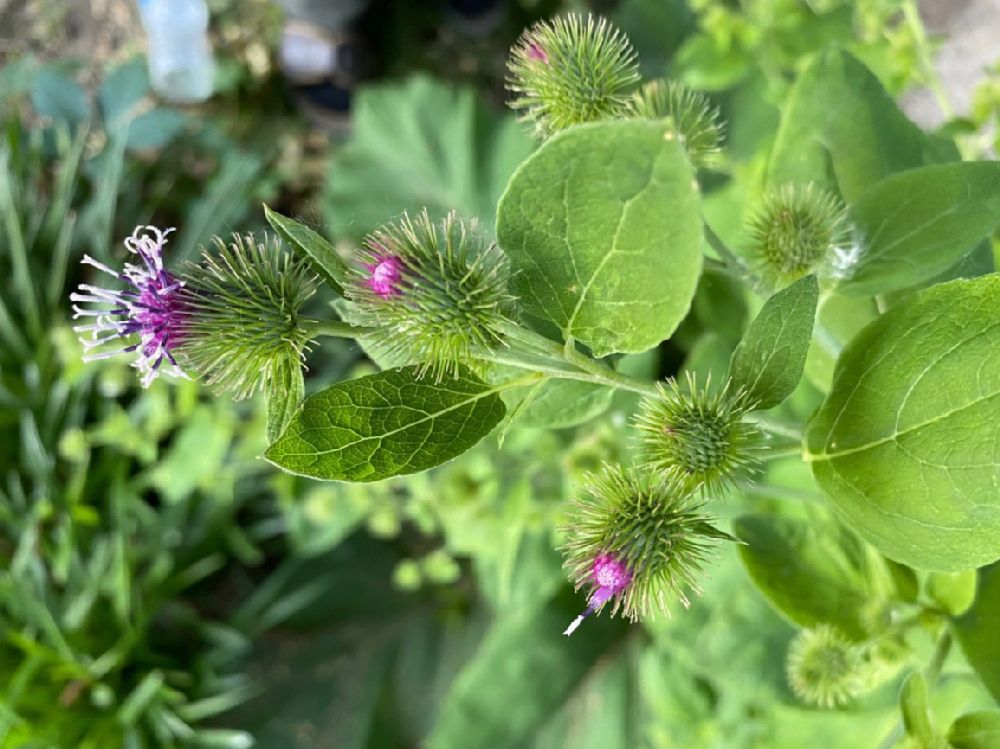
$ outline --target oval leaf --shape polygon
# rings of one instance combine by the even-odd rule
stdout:
[[[855,536],[840,527],[772,515],[748,515],[737,518],[733,526],[735,535],[746,544],[738,547],[741,560],[756,585],[775,608],[793,622],[804,627],[814,627],[823,623],[834,624],[851,637],[860,640],[868,636],[859,615],[868,599],[864,549]]]
[[[317,233],[299,222],[274,211],[265,205],[264,210],[267,221],[279,236],[289,243],[296,254],[308,262],[315,272],[339,295],[343,296],[343,285],[347,277],[347,266],[331,244]]]
[[[280,438],[271,445],[263,457],[288,472],[324,480],[375,481],[429,469],[465,452],[491,431],[504,416],[505,408],[497,387],[491,387],[466,369],[459,376],[436,383],[430,378],[419,379],[417,367],[405,367],[339,383],[306,399]]]
[[[1000,558],[1000,500],[997,489],[1000,444],[995,437],[1000,408],[1000,276],[990,276],[968,281],[955,281],[921,292],[866,327],[845,349],[837,365],[830,395],[808,426],[806,457],[817,480],[855,530],[889,557],[918,568],[953,572],[979,566]]]
[[[528,405],[520,414],[519,421],[526,425],[557,429],[573,427],[598,416],[610,406],[614,393],[613,388],[574,380],[553,379],[544,383]]]
[[[970,713],[960,716],[952,725],[948,734],[948,740],[952,749],[995,749],[1000,746],[1000,711],[991,710]]]
[[[701,268],[701,222],[697,187],[682,145],[664,122],[616,121],[574,127],[552,138],[517,170],[498,206],[497,229],[499,242],[512,261],[514,290],[531,311],[558,324],[563,333],[588,345],[598,357],[614,352],[643,352],[670,336],[688,311]]]
[[[873,73],[854,57],[842,49],[832,48],[820,54],[800,75],[788,98],[768,168],[768,183],[774,187],[789,183],[816,183],[841,194],[848,203],[853,203],[869,186],[893,173],[933,163],[957,161],[959,156],[954,144],[928,135],[907,118]]]
[[[913,286],[945,272],[967,254],[1000,223],[1000,162],[965,162],[914,169],[891,176],[871,186],[852,207],[851,214],[856,231],[858,254],[847,266],[838,270],[844,275],[837,288],[846,293],[856,295],[871,295]]]
[[[995,564],[979,571],[979,588],[976,600],[972,607],[962,616],[953,621],[953,626],[956,637],[967,659],[996,701],[1000,702],[1000,639],[997,635],[1000,630],[1000,564]]]
[[[266,395],[267,421],[266,432],[268,443],[273,442],[284,431],[304,397],[304,382],[301,363],[295,358],[283,358],[276,363],[271,379],[267,382]]]
[[[815,276],[806,276],[787,288],[772,295],[751,324],[731,357],[730,374],[734,385],[743,388],[757,409],[768,409],[779,405],[794,391],[801,379],[811,339],[818,298],[818,285]]]

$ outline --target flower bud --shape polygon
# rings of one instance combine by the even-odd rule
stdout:
[[[707,384],[700,390],[694,377],[689,374],[686,388],[683,392],[674,379],[658,386],[658,393],[643,400],[635,419],[635,426],[640,436],[641,450],[640,463],[654,474],[662,476],[689,491],[701,490],[706,493],[722,492],[742,478],[752,475],[758,468],[762,435],[756,427],[743,419],[749,406],[739,394],[734,395],[726,388],[712,395]]]
[[[512,49],[508,64],[507,86],[515,95],[510,106],[522,112],[522,119],[533,122],[537,136],[544,138],[573,125],[620,117],[625,114],[629,90],[639,79],[636,55],[625,35],[603,19],[570,14],[550,21],[542,21],[525,31]]]
[[[697,167],[709,167],[719,162],[724,129],[719,111],[704,94],[690,89],[679,82],[659,79],[646,83],[634,94],[628,104],[630,116],[647,119],[658,119],[669,118],[675,127],[693,165]]]
[[[752,269],[774,287],[783,287],[817,269],[829,254],[841,251],[849,242],[849,227],[845,208],[836,196],[811,184],[804,186],[786,185],[766,195],[761,205],[748,221],[747,230],[750,240],[748,252]]]
[[[258,242],[251,236],[234,235],[229,244],[216,236],[214,252],[204,251],[200,264],[190,264],[184,276],[183,300],[188,312],[187,330],[179,351],[185,365],[222,391],[232,391],[237,399],[249,396],[269,381],[279,365],[290,363],[299,366],[310,346],[312,322],[301,317],[301,309],[315,291],[317,280],[305,263],[284,250],[278,238]]]
[[[513,299],[508,293],[508,263],[499,249],[451,214],[436,226],[424,210],[414,220],[405,214],[398,222],[387,224],[366,238],[353,269],[353,278],[344,291],[353,306],[349,314],[351,321],[372,330],[364,339],[375,355],[421,364],[439,379],[448,372],[457,373],[460,364],[470,365],[478,350],[495,348],[501,341],[499,328]]]
[[[787,670],[789,683],[796,694],[803,701],[823,707],[830,708],[845,704],[867,689],[864,649],[853,643],[835,627],[823,623],[815,628],[802,630],[793,641],[788,651]]]
[[[572,503],[566,528],[568,539],[563,547],[566,567],[575,586],[589,588],[589,608],[566,632],[571,633],[583,618],[611,603],[613,613],[620,612],[631,620],[651,618],[658,610],[668,614],[668,598],[678,598],[685,607],[689,605],[687,589],[698,590],[696,579],[709,550],[717,540],[732,540],[730,536],[715,528],[697,500],[674,483],[606,464],[599,474],[588,474],[582,497]]]

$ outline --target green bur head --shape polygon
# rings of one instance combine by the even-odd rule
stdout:
[[[238,398],[248,397],[268,382],[280,365],[299,366],[311,342],[311,322],[301,317],[301,308],[316,290],[316,279],[305,264],[286,252],[277,238],[259,242],[251,236],[234,235],[229,244],[216,236],[214,251],[204,251],[202,262],[189,265],[185,275],[182,299],[188,312],[188,324],[177,351],[187,367],[221,390],[230,391]]]
[[[783,287],[816,269],[833,248],[845,245],[849,234],[845,209],[836,196],[810,184],[805,186],[786,185],[766,195],[762,204],[748,221],[747,232],[750,238],[749,255],[753,269],[774,287]]]
[[[399,363],[416,363],[439,380],[448,373],[457,374],[461,365],[474,366],[477,353],[500,345],[500,329],[514,300],[508,293],[508,264],[502,252],[474,229],[451,214],[438,224],[433,223],[425,210],[413,219],[405,214],[399,221],[385,225],[366,238],[353,266],[354,277],[344,290],[352,304],[348,316],[353,323],[371,330],[362,338],[374,354]]]
[[[644,398],[634,423],[640,435],[642,453],[641,462],[652,473],[665,477],[690,491],[721,492],[741,478],[749,476],[757,469],[761,435],[754,426],[743,421],[746,405],[741,397],[731,395],[726,388],[713,395],[706,386],[700,390],[693,376],[689,376],[686,390],[682,391],[675,380],[660,386],[657,395]]]
[[[863,691],[866,685],[865,672],[865,660],[863,651],[832,625],[822,624],[813,629],[802,630],[789,647],[787,663],[788,680],[793,690],[803,701],[829,708],[844,704]]]
[[[714,166],[720,159],[724,129],[719,111],[704,94],[690,89],[678,82],[659,79],[646,83],[633,95],[628,104],[629,115],[645,119],[670,119],[675,127],[693,165],[697,167]]]
[[[626,113],[629,91],[639,79],[636,55],[625,35],[604,20],[572,14],[549,21],[542,21],[525,31],[512,49],[508,64],[507,86],[515,95],[511,103],[512,108],[521,112],[522,119],[534,123],[536,134],[543,138],[574,125],[619,117]]]
[[[657,611],[668,612],[668,600],[675,599],[688,606],[687,589],[698,590],[697,580],[706,557],[716,540],[732,540],[730,536],[716,529],[696,498],[675,484],[616,466],[606,465],[599,473],[587,475],[583,495],[572,503],[566,528],[568,539],[563,546],[566,569],[577,588],[594,585],[593,572],[595,559],[611,554],[631,572],[631,581],[614,600],[613,611],[634,620],[651,618]]]

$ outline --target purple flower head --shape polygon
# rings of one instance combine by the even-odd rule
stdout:
[[[586,610],[572,622],[563,634],[568,636],[573,633],[586,617],[592,614],[603,606],[607,601],[623,592],[632,581],[632,574],[625,564],[616,556],[605,552],[596,556],[592,564],[591,572],[595,588],[591,594]]]
[[[140,372],[143,387],[147,387],[157,376],[165,359],[170,365],[169,373],[175,376],[186,377],[171,352],[183,337],[187,312],[179,293],[184,284],[163,268],[162,252],[167,236],[173,229],[162,231],[152,226],[138,226],[124,244],[142,262],[125,264],[120,273],[86,255],[81,262],[94,266],[128,285],[124,289],[114,290],[83,284],[70,297],[71,301],[97,305],[88,309],[73,304],[74,320],[83,317],[93,318],[91,322],[73,327],[76,332],[91,334],[80,338],[85,350],[84,361],[91,361],[108,358],[117,354],[136,352],[138,356],[133,364]],[[110,350],[98,350],[104,343],[138,336],[138,341],[124,347]]]
[[[596,587],[591,596],[590,603],[596,610],[611,598],[624,590],[632,580],[632,575],[623,562],[613,555],[609,554],[600,554],[595,558],[592,568],[592,574]]]
[[[375,294],[383,298],[388,298],[401,293],[400,285],[402,274],[402,263],[399,258],[391,255],[383,255],[375,258],[376,262],[365,264],[365,268],[371,273],[366,280],[367,284]]]
[[[527,46],[526,50],[527,56],[531,59],[546,64],[550,63],[549,62],[548,54],[538,41],[530,41]]]

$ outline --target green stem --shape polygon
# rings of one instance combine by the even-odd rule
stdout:
[[[755,275],[746,265],[744,261],[736,255],[705,221],[704,226],[705,236],[709,244],[720,257],[724,264],[729,267],[757,293],[765,298],[771,293],[762,280]]]
[[[549,367],[546,371],[555,376],[586,381],[643,394],[655,394],[657,390],[656,384],[633,378],[618,372],[599,361],[590,358],[577,350],[572,340],[567,341],[568,345],[562,345],[515,323],[509,322],[502,326],[502,330],[512,344],[520,344],[536,352]],[[515,361],[521,354],[513,345],[510,351],[490,354],[491,360],[498,361],[502,358],[507,363],[529,369],[536,368],[535,363]]]
[[[317,321],[308,327],[309,336],[321,337],[356,338],[371,332],[371,329],[355,326],[345,322],[325,320],[327,321]]]

